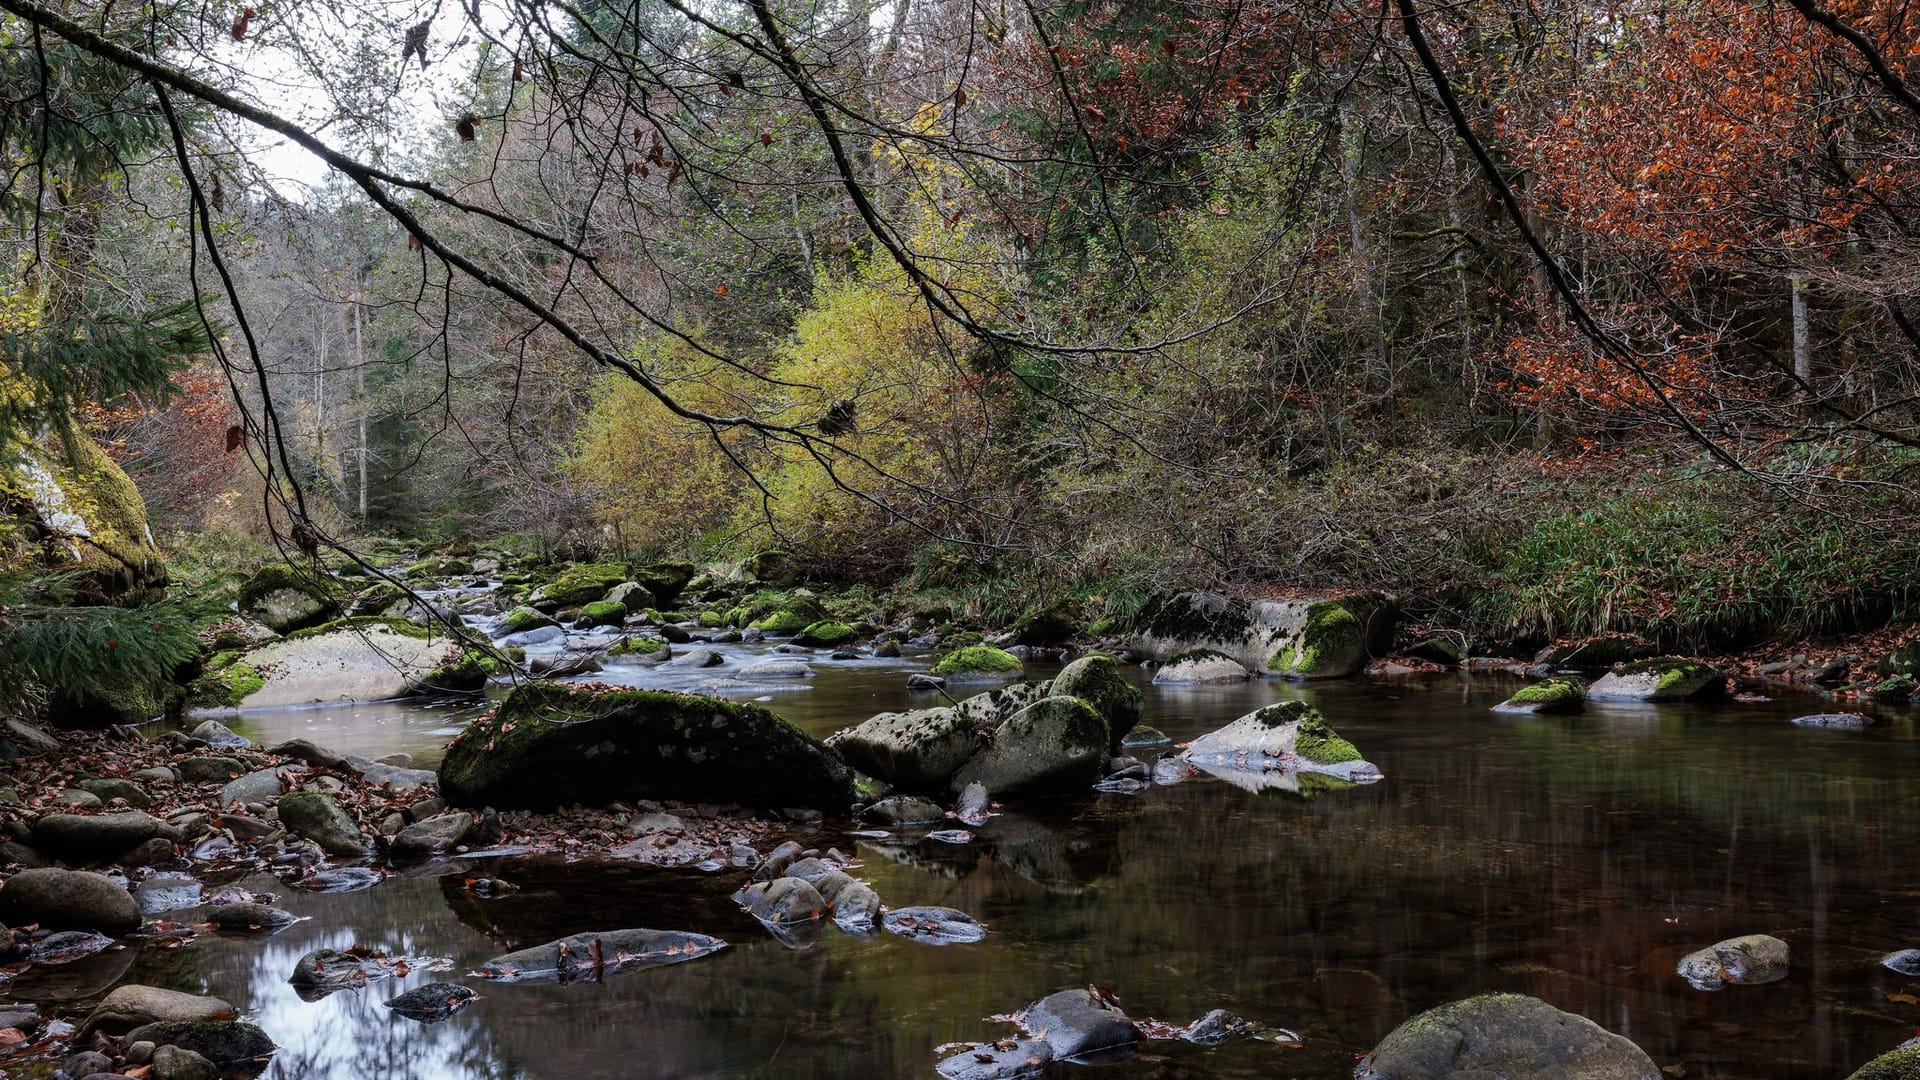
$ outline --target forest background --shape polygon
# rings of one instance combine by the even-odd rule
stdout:
[[[297,559],[387,536],[426,546],[481,541],[549,555],[737,561],[776,551],[806,580],[939,594],[984,623],[1064,604],[1078,619],[1124,621],[1162,589],[1378,588],[1397,594],[1417,629],[1446,628],[1485,651],[1619,629],[1687,650],[1875,628],[1914,616],[1920,452],[1920,161],[1920,16],[1888,0],[1474,1],[1465,4],[937,0],[305,5],[0,3],[0,140],[11,164],[0,199],[13,272],[0,290],[11,556],[1,614],[16,635],[94,597],[55,565],[63,542],[32,509],[35,476],[101,472],[100,445],[135,484],[185,604],[200,573],[280,547]],[[62,630],[170,664],[165,604]],[[314,155],[311,183],[277,175],[292,152]],[[123,579],[105,593],[126,604],[157,597]]]

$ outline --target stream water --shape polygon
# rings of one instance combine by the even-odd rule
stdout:
[[[433,864],[362,892],[316,896],[263,877],[243,879],[308,919],[264,941],[202,936],[184,949],[115,952],[20,979],[12,993],[49,1002],[127,980],[220,995],[251,1016],[282,1046],[266,1076],[293,1078],[933,1077],[940,1044],[998,1037],[1011,1029],[985,1020],[1065,986],[1102,985],[1134,1015],[1184,1023],[1216,1007],[1303,1036],[1301,1048],[1248,1038],[1214,1049],[1157,1041],[1127,1062],[1068,1076],[1347,1078],[1360,1054],[1413,1013],[1487,989],[1527,992],[1626,1035],[1683,1077],[1835,1080],[1911,1035],[1920,1021],[1920,982],[1878,967],[1881,953],[1920,945],[1920,748],[1910,716],[1864,733],[1793,728],[1787,718],[1823,709],[1816,699],[1784,692],[1773,702],[1697,707],[1594,708],[1573,718],[1503,718],[1487,711],[1517,685],[1512,679],[1452,676],[1418,680],[1146,691],[1146,720],[1183,742],[1274,699],[1306,698],[1386,773],[1383,782],[1304,798],[1210,781],[1010,807],[960,846],[901,831],[882,841],[819,826],[811,842],[858,854],[863,876],[889,905],[942,904],[972,912],[993,930],[982,944],[934,947],[887,935],[864,941],[829,930],[808,950],[784,948],[726,900],[740,876],[523,857]],[[571,985],[489,985],[462,976],[490,956],[576,932],[628,927],[690,930],[724,937],[732,946],[698,961]],[[457,709],[385,705],[250,714],[234,726],[263,743],[298,735],[362,755],[409,751],[429,763],[465,715]],[[908,701],[904,662],[822,662],[805,688],[746,692],[818,736]],[[303,952],[358,943],[405,955],[451,957],[455,966],[304,1003],[285,981]],[[1672,973],[1680,954],[1730,936],[1761,931],[1785,938],[1793,949],[1791,976],[1771,985],[1698,993]],[[438,978],[475,984],[484,997],[443,1024],[423,1025],[390,1015],[381,1000]],[[618,663],[596,679],[649,685],[713,679],[766,649],[731,645],[728,668],[679,675]],[[460,887],[476,871],[521,885],[511,896],[478,901]]]

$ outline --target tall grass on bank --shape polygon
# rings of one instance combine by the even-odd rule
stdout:
[[[1709,475],[1641,488],[1577,511],[1552,512],[1539,519],[1510,550],[1488,587],[1469,606],[1471,621],[1487,633],[1525,640],[1618,631],[1638,633],[1673,648],[1736,647],[1770,639],[1846,632],[1920,615],[1920,536],[1908,530],[1870,529],[1847,517],[1768,497],[1749,480]]]

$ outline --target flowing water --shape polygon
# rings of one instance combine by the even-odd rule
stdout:
[[[985,1020],[1057,989],[1092,983],[1111,989],[1132,1015],[1183,1023],[1217,1007],[1302,1036],[1303,1047],[1247,1038],[1213,1049],[1156,1041],[1121,1065],[1067,1070],[1086,1077],[1349,1077],[1357,1056],[1413,1013],[1484,990],[1528,992],[1628,1036],[1681,1077],[1837,1080],[1920,1025],[1920,982],[1878,967],[1881,953],[1920,945],[1920,748],[1909,716],[1865,733],[1797,729],[1785,721],[1821,706],[1809,696],[1713,707],[1596,707],[1575,718],[1501,718],[1487,711],[1517,685],[1510,679],[1452,676],[1420,680],[1146,691],[1146,721],[1185,741],[1274,699],[1306,698],[1386,773],[1383,782],[1304,798],[1211,780],[1011,807],[958,846],[899,832],[885,841],[818,826],[809,841],[859,855],[862,875],[889,905],[940,904],[971,911],[993,929],[982,944],[933,947],[886,935],[863,941],[828,928],[812,948],[787,949],[726,901],[740,876],[523,857],[435,864],[358,893],[315,896],[252,877],[307,920],[265,941],[203,936],[184,949],[107,954],[15,984],[19,997],[82,995],[121,979],[219,994],[253,1016],[282,1047],[266,1075],[280,1078],[933,1077],[940,1044],[1000,1037],[1011,1029]],[[477,985],[484,997],[446,1022],[427,1026],[390,1015],[379,1002],[418,983],[461,976],[492,955],[581,931],[645,926],[721,935],[732,946],[702,960],[575,985]],[[266,742],[297,735],[365,755],[409,750],[430,762],[465,714],[413,705],[257,713],[236,726]],[[818,735],[907,702],[903,662],[821,663],[808,688],[744,692]],[[303,952],[358,943],[405,955],[451,957],[456,966],[304,1003],[285,982]],[[1773,984],[1698,993],[1672,974],[1679,955],[1726,937],[1760,931],[1785,938],[1794,950],[1790,977]],[[476,871],[518,883],[521,892],[481,901],[460,887]],[[618,664],[598,679],[649,685],[694,678]],[[765,650],[728,647],[729,667],[699,673],[705,682]]]

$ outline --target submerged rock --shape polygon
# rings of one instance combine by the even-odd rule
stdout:
[[[1336,734],[1317,711],[1303,702],[1292,701],[1264,707],[1193,741],[1180,757],[1199,766],[1224,766],[1254,772],[1298,772],[1319,774],[1354,782],[1369,782],[1381,778],[1380,769],[1363,759],[1356,747]]]
[[[384,1002],[385,1007],[398,1015],[423,1023],[434,1023],[446,1020],[469,1004],[479,996],[477,992],[468,987],[452,983],[436,982],[421,986]]]
[[[914,941],[938,945],[978,942],[986,936],[987,928],[967,913],[946,907],[930,906],[901,908],[886,912],[882,922],[887,931]]]
[[[843,809],[854,802],[852,772],[840,755],[768,711],[754,706],[683,694],[633,690],[597,690],[532,683],[515,689],[494,713],[479,720],[449,747],[439,772],[442,793],[453,805],[542,810],[573,801],[590,805],[647,799],[745,803],[759,806]]]
[[[1876,723],[1876,719],[1859,713],[1827,713],[1797,717],[1790,720],[1793,725],[1802,727],[1844,730],[1861,730]]]
[[[1465,1077],[1515,1080],[1662,1080],[1661,1072],[1649,1056],[1630,1041],[1584,1018],[1555,1008],[1535,998],[1516,994],[1486,994],[1436,1008],[1411,1019],[1390,1032],[1354,1072],[1355,1080],[1448,1080]]]
[[[1697,990],[1716,991],[1727,985],[1756,985],[1774,982],[1785,978],[1789,969],[1789,947],[1786,942],[1771,936],[1757,934],[1728,939],[1683,957],[1678,964],[1676,972]]]
[[[213,905],[208,911],[208,920],[220,931],[232,934],[275,934],[301,920],[288,911],[257,902],[239,902]]]
[[[1623,703],[1641,702],[1650,703],[1673,702],[1717,695],[1724,691],[1725,675],[1700,661],[1677,657],[1661,657],[1627,664],[1598,678],[1587,690],[1589,701]]]
[[[486,961],[475,974],[481,977],[504,982],[529,981],[574,981],[687,961],[708,955],[727,946],[724,940],[690,932],[630,929],[577,934],[535,947],[505,954]]]

